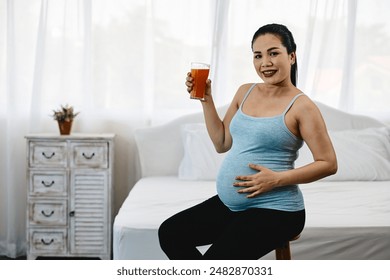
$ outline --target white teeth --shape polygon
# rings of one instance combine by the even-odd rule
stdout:
[[[274,71],[264,71],[263,73],[266,75],[270,75],[276,72]]]

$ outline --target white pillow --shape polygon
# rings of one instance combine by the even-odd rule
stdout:
[[[338,172],[334,175],[321,179],[324,181],[354,181],[359,180],[361,181],[390,180],[390,127],[381,127],[379,128],[371,128],[340,131],[328,131],[336,152],[338,163]],[[296,162],[296,167],[300,167],[313,161],[311,153],[306,144],[300,150],[299,157]]]
[[[135,137],[140,163],[142,177],[159,176],[176,176],[179,164],[183,157],[182,144],[180,137],[179,127],[175,130],[175,126],[169,125],[160,126],[149,128],[142,128],[135,131]]]
[[[381,127],[379,128],[372,128],[337,131],[328,131],[336,152],[338,163],[338,172],[334,175],[321,179],[324,181],[359,181],[390,180],[390,127]],[[184,156],[179,167],[179,178],[185,180],[215,180],[220,166],[223,160],[225,155],[216,152],[203,123],[189,124],[182,126],[182,137],[184,149]],[[305,143],[299,151],[299,156],[295,164],[296,168],[305,165],[313,161],[312,154]]]
[[[184,151],[184,155],[179,167],[178,173],[179,179],[186,180],[215,180],[221,164],[226,154],[218,154],[215,149],[213,144],[208,134],[206,127],[204,123],[193,123],[191,124],[186,124],[181,127],[182,131],[182,136]]]

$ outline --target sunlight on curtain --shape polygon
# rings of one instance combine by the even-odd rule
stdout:
[[[358,113],[367,114],[379,117],[384,120],[390,121],[390,95],[389,93],[390,83],[390,22],[388,16],[390,9],[390,1],[379,1],[374,4],[369,1],[359,1],[357,12],[357,24],[355,44],[354,69],[353,83],[355,84],[355,91],[353,94],[353,110]]]
[[[259,80],[252,66],[252,58],[250,43],[253,34],[261,25],[273,22],[285,24],[293,32],[297,45],[298,71],[298,87],[313,99],[353,113],[366,114],[388,121],[390,120],[390,95],[388,91],[390,84],[390,47],[390,23],[386,15],[390,8],[390,1],[377,1],[374,6],[371,1],[343,0],[329,0],[325,1],[313,0],[291,1],[285,0],[273,1],[271,5],[266,1],[248,0],[244,1],[236,0],[230,0],[228,32],[227,54],[225,60],[226,77],[220,79],[228,84],[226,92],[216,92],[227,97],[224,101],[229,103],[239,85]]]
[[[184,85],[184,78],[191,61],[197,60],[212,63],[211,76],[214,82],[214,95],[218,106],[230,102],[238,86],[243,83],[259,81],[253,68],[250,42],[253,34],[259,26],[271,22],[283,23],[291,29],[296,39],[298,47],[299,87],[314,99],[336,107],[358,113],[376,114],[383,118],[387,111],[383,104],[390,99],[385,92],[389,37],[389,25],[384,14],[368,1],[347,0],[337,1],[302,0],[298,2],[279,0],[269,5],[267,1],[251,0],[210,1],[178,0],[155,1],[151,0],[119,1],[58,1],[48,1],[48,13],[46,27],[45,46],[36,51],[36,55],[44,54],[44,72],[45,82],[33,93],[44,97],[36,105],[46,109],[65,101],[71,102],[84,111],[86,107],[93,112],[129,113],[155,123],[161,122],[183,113],[199,110],[199,104],[188,100]],[[375,66],[379,67],[375,71],[363,70]],[[367,48],[368,41],[374,51]],[[366,92],[376,92],[372,97]],[[390,6],[385,0],[383,5]]]
[[[226,28],[228,31],[227,55],[224,62],[227,69],[227,75],[224,80],[227,84],[227,92],[221,93],[226,97],[224,101],[226,103],[230,101],[240,85],[246,83],[261,82],[255,71],[252,63],[253,59],[251,47],[251,43],[253,35],[260,26],[270,23],[278,23],[286,25],[292,32],[297,44],[298,52],[297,57],[300,62],[303,56],[303,45],[307,30],[307,16],[309,12],[310,0],[294,1],[283,0],[275,1],[271,4],[266,1],[249,0],[245,1],[235,0],[231,0],[229,12],[229,22]],[[298,61],[298,72],[301,71],[301,65]]]
[[[31,52],[35,45],[34,34],[36,33],[37,21],[35,17],[31,17],[30,12],[36,13],[34,4],[26,6],[32,10],[25,9],[20,1],[0,1],[0,82],[0,126],[1,132],[0,145],[0,254],[14,257],[24,254],[25,238],[26,187],[25,154],[24,132],[28,130],[28,120],[30,105],[32,67],[34,56]],[[24,21],[18,20],[23,17]]]
[[[211,33],[213,20],[212,9],[213,1],[206,0],[196,1],[181,1],[173,0],[163,1],[139,0],[137,1],[118,1],[113,6],[112,1],[97,1],[93,3],[93,47],[92,54],[94,63],[93,68],[93,82],[94,101],[97,107],[125,111],[132,111],[136,114],[142,114],[149,118],[163,114],[171,114],[173,109],[175,115],[193,110],[199,109],[199,105],[188,101],[188,96],[185,91],[184,80],[191,61],[210,61],[211,49]]]
[[[26,180],[25,175],[25,134],[32,132],[59,132],[51,116],[52,110],[63,104],[72,104],[80,114],[75,121],[74,132],[112,132],[116,134],[115,171],[115,209],[116,211],[138,177],[133,132],[136,128],[162,123],[180,115],[201,110],[199,102],[189,99],[184,83],[191,61],[202,61],[212,63],[210,76],[213,80],[213,94],[218,107],[230,102],[240,84],[260,81],[253,68],[250,42],[253,34],[261,25],[272,22],[286,24],[293,33],[298,47],[298,87],[313,99],[351,112],[370,115],[390,122],[390,93],[390,23],[387,19],[390,2],[385,0],[372,1],[366,0],[303,0],[299,1],[281,0],[133,0],[0,0],[0,127],[3,131],[0,144],[0,255],[16,256],[24,254],[25,236]]]

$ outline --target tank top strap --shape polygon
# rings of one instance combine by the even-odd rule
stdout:
[[[285,115],[289,110],[292,106],[298,97],[302,96],[303,95],[305,94],[303,93],[299,93],[301,94],[296,95],[290,102],[284,111],[282,115]]]
[[[247,98],[253,89],[257,84],[258,83],[255,83],[251,85],[251,86],[246,93],[240,105],[241,110],[242,108],[242,107]]]

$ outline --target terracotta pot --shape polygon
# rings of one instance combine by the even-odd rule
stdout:
[[[71,130],[72,126],[72,121],[58,121],[59,128],[61,136],[62,135],[70,135]]]

